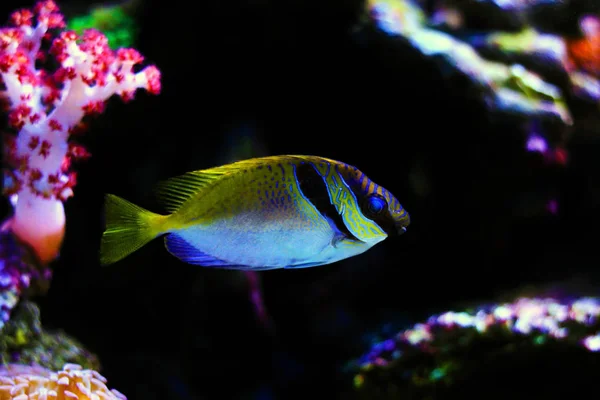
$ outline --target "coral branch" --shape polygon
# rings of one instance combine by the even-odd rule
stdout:
[[[11,17],[12,26],[0,29],[0,99],[5,99],[9,106],[9,123],[18,133],[17,137],[6,140],[5,145],[9,169],[5,176],[5,194],[13,196],[15,211],[11,227],[16,234],[34,248],[42,262],[48,262],[56,257],[63,237],[65,220],[63,202],[73,194],[74,176],[68,169],[74,156],[83,152],[73,152],[68,142],[70,135],[78,131],[84,116],[103,112],[105,101],[115,94],[127,101],[132,100],[136,90],[141,88],[157,95],[161,90],[160,73],[154,65],[137,72],[133,68],[144,59],[135,49],[110,50],[105,34],[92,29],[84,31],[82,35],[63,29],[65,24],[57,6],[52,0],[37,2],[33,10],[26,9],[15,12]],[[51,60],[57,63],[57,68],[38,68],[36,64],[49,65]]]

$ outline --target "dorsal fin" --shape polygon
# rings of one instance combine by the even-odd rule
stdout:
[[[202,170],[189,172],[179,176],[174,177],[158,183],[155,190],[158,201],[164,206],[166,210],[172,213],[176,211],[189,199],[219,179],[225,174],[224,172],[209,170]]]
[[[171,213],[176,211],[188,200],[195,195],[223,177],[261,164],[261,159],[250,159],[208,169],[188,172],[182,175],[177,176],[158,183],[155,190],[157,200]]]
[[[306,161],[319,158],[312,156],[301,156],[286,155],[282,156],[270,156],[238,161],[233,163],[208,169],[189,172],[182,175],[171,178],[159,183],[155,190],[158,201],[170,212],[175,212],[188,200],[195,195],[220,179],[224,176],[234,174],[241,171],[256,168],[274,161],[282,161],[294,159],[301,159]]]

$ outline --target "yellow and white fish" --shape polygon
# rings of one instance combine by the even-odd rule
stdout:
[[[171,215],[161,215],[148,211],[114,195],[106,195],[106,229],[101,240],[100,257],[103,265],[117,262],[155,238],[163,235],[167,251],[186,263],[211,267],[247,270],[263,270],[281,268],[300,268],[324,265],[360,254],[388,237],[404,233],[410,221],[409,215],[392,194],[372,181],[357,168],[341,162],[316,156],[283,155],[250,159],[214,168],[191,172],[170,179],[159,185],[157,193]]]

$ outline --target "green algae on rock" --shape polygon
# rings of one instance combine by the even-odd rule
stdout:
[[[90,369],[98,370],[100,365],[96,356],[84,348],[82,344],[62,331],[50,332],[44,329],[41,324],[39,307],[31,301],[21,301],[14,310],[11,318],[4,327],[0,336],[0,365],[15,364],[37,365],[53,370],[60,370],[65,364],[74,363]]]

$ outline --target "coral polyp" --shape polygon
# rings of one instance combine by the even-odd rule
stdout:
[[[65,364],[61,371],[55,372],[36,366],[9,365],[0,369],[0,398],[4,400],[56,400],[60,399],[87,400],[95,399],[100,400],[126,400],[126,397],[115,389],[109,389],[106,385],[106,379],[95,370],[86,370],[76,364]]]

